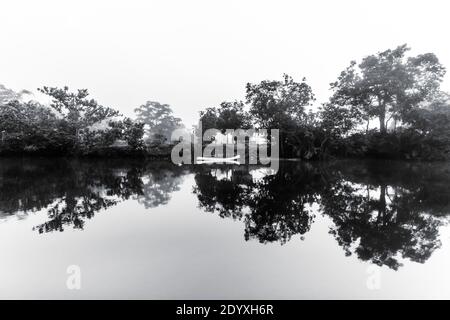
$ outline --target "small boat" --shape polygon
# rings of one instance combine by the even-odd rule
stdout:
[[[234,160],[218,161],[206,161],[201,160],[197,161],[197,164],[229,164],[240,165],[240,163],[239,162]]]
[[[238,155],[236,156],[227,158],[211,157],[196,157],[197,161],[215,162],[222,162],[235,161],[239,159],[240,159],[240,155]]]

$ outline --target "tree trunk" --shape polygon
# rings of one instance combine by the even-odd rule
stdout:
[[[386,133],[386,127],[385,118],[385,114],[383,111],[382,115],[381,113],[379,117],[380,127],[380,133]]]
[[[380,126],[380,133],[386,133],[386,122],[385,124],[386,116],[386,106],[384,102],[381,97],[378,97],[379,118]]]
[[[383,218],[382,219],[382,224],[385,225],[386,225],[387,221],[386,220],[386,185],[381,185],[380,188],[379,207],[379,217]]]

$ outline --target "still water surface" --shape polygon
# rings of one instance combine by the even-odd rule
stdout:
[[[275,175],[269,168],[240,166],[214,166],[178,167],[169,163],[122,160],[90,161],[59,159],[0,159],[0,298],[76,298],[224,299],[381,298],[450,298],[450,230],[447,223],[450,213],[450,164],[375,161],[283,162]],[[68,290],[68,266],[80,267],[81,290]]]

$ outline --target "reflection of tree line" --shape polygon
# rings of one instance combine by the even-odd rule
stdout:
[[[201,205],[206,211],[216,212],[222,217],[230,217],[245,222],[245,239],[256,238],[262,243],[278,241],[284,243],[297,234],[302,235],[308,232],[313,221],[315,210],[310,207],[314,204],[319,205],[319,211],[333,221],[333,226],[330,232],[344,249],[347,255],[355,254],[359,259],[396,269],[401,265],[401,259],[407,259],[418,262],[425,262],[440,244],[438,229],[443,222],[440,218],[450,213],[450,174],[444,164],[428,164],[382,163],[378,162],[366,163],[346,161],[333,164],[285,163],[276,175],[269,175],[259,179],[240,179],[242,172],[234,170],[228,173],[231,179],[215,178],[215,171],[203,169],[197,173],[195,190]]]
[[[438,231],[450,209],[450,172],[445,164],[430,164],[363,162],[308,163],[284,162],[276,174],[259,174],[260,178],[246,166],[237,166],[232,168],[201,166],[188,169],[167,163],[121,160],[99,161],[39,160],[3,159],[0,163],[0,216],[46,210],[48,215],[48,221],[34,228],[40,232],[63,231],[66,226],[82,229],[86,220],[92,218],[96,212],[108,208],[128,199],[134,199],[147,208],[167,204],[173,191],[178,190],[184,174],[194,170],[195,180],[194,192],[201,206],[205,211],[217,213],[220,217],[241,220],[245,225],[245,240],[256,239],[262,243],[275,242],[285,243],[295,235],[303,236],[309,231],[317,212],[329,217],[333,223],[330,232],[348,255],[353,254],[362,260],[398,269],[402,258],[424,263],[440,244]],[[250,168],[254,170],[268,170],[268,168]]]
[[[48,221],[34,228],[40,232],[63,231],[65,226],[71,226],[82,230],[86,219],[92,218],[96,212],[115,205],[124,200],[132,198],[136,200],[147,208],[155,207],[167,203],[170,198],[170,193],[177,190],[184,170],[169,163],[154,162],[150,163],[141,161],[130,164],[130,160],[90,161],[71,161],[62,159],[58,161],[43,159],[29,161],[21,159],[3,159],[0,166],[0,217],[20,213],[27,213],[46,209],[48,213]]]
[[[263,243],[275,241],[287,242],[293,234],[304,234],[309,230],[313,217],[312,211],[306,206],[317,201],[316,192],[309,192],[318,185],[304,183],[306,176],[315,173],[308,171],[303,171],[300,176],[290,174],[283,165],[277,175],[269,175],[259,181],[254,182],[251,177],[244,175],[249,175],[247,171],[233,171],[231,175],[232,179],[215,179],[213,170],[201,170],[195,175],[196,185],[194,191],[198,197],[201,207],[210,212],[217,211],[221,217],[231,217],[235,219],[243,219],[246,227],[245,239],[256,238]]]

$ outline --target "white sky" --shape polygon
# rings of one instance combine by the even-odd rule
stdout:
[[[102,1],[88,0],[1,0],[0,8],[0,83],[14,89],[35,89],[44,85],[55,86],[68,85],[71,89],[88,88],[92,96],[101,103],[118,109],[126,115],[133,115],[133,109],[148,100],[154,100],[170,104],[187,125],[195,124],[199,111],[208,106],[215,106],[225,100],[244,99],[246,82],[255,82],[266,79],[280,79],[284,72],[299,80],[305,76],[316,94],[319,104],[329,97],[329,85],[352,60],[405,43],[412,47],[412,53],[435,52],[443,64],[450,68],[450,42],[448,38],[450,5],[449,1],[385,0],[368,1],[354,0],[275,1],[215,0]],[[450,91],[448,75],[443,88]]]

